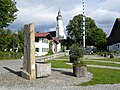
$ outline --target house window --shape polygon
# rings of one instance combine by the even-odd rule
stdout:
[[[118,43],[118,49],[120,47]]]
[[[42,38],[42,42],[44,43],[48,43],[48,39],[44,38]]]
[[[35,48],[36,52],[39,52],[39,48]]]
[[[50,50],[47,48],[42,48],[42,52],[48,52]]]
[[[39,41],[42,41],[42,38],[39,38]]]
[[[39,38],[35,38],[35,42],[39,42]]]

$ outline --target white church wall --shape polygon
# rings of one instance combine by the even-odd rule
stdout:
[[[57,52],[60,52],[61,50],[61,43],[57,44]]]
[[[57,44],[54,43],[52,46],[52,49],[53,53],[60,52],[61,50],[61,43]]]
[[[55,44],[53,42],[52,47],[52,52],[55,53],[56,53],[55,50]]]
[[[57,21],[57,28],[56,32],[58,32],[55,34],[60,34],[55,36],[57,36],[61,39],[66,39],[66,36],[64,28],[62,16],[60,11],[58,12]]]

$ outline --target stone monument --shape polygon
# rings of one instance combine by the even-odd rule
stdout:
[[[24,26],[25,31],[24,40],[24,52],[23,65],[23,69],[21,75],[22,73],[22,77],[27,79],[28,80],[32,80],[36,79],[36,75],[35,62],[35,43],[34,45],[35,39],[34,26],[32,23]]]

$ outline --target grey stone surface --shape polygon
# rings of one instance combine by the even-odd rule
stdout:
[[[40,77],[46,77],[51,75],[51,63],[43,62],[38,62],[40,63],[36,63],[36,74],[37,78]]]
[[[86,59],[102,59],[107,58],[102,56],[96,55],[84,55],[83,58]]]
[[[120,90],[120,84],[112,84],[114,85],[109,84],[105,85],[100,85],[88,86],[84,87],[86,86],[75,86],[73,85],[77,84],[91,80],[92,76],[92,74],[88,72],[88,76],[86,77],[78,78],[73,76],[72,71],[71,69],[52,69],[52,75],[50,77],[46,78],[39,78],[35,80],[31,80],[31,81],[25,79],[20,76],[20,72],[18,71],[21,71],[22,63],[24,61],[20,60],[16,61],[16,60],[14,61],[0,61],[0,90]]]
[[[101,60],[92,60],[88,59],[90,60],[84,60],[86,61],[90,61],[99,62],[112,63],[116,64],[120,64],[120,62],[113,61]]]
[[[73,69],[52,69],[52,71],[51,76],[50,76],[46,78],[37,78],[36,80],[32,80],[30,81],[25,79],[21,77],[21,71],[20,73],[21,69],[20,69],[22,65],[23,60],[22,62],[22,60],[17,60],[19,61],[0,61],[0,87],[1,89],[4,88],[4,90],[32,90],[49,90],[50,87],[51,89],[52,90],[53,90],[57,88],[64,87],[74,86],[75,84],[79,84],[83,82],[89,81],[92,77],[92,74],[88,72],[87,75],[88,73],[87,77],[78,78],[74,76],[73,77],[72,70]]]

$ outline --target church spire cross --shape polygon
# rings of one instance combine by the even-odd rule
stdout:
[[[62,17],[61,12],[59,8],[58,15],[58,16],[61,15]]]
[[[62,15],[60,9],[59,9],[58,13],[57,20],[62,20]]]

